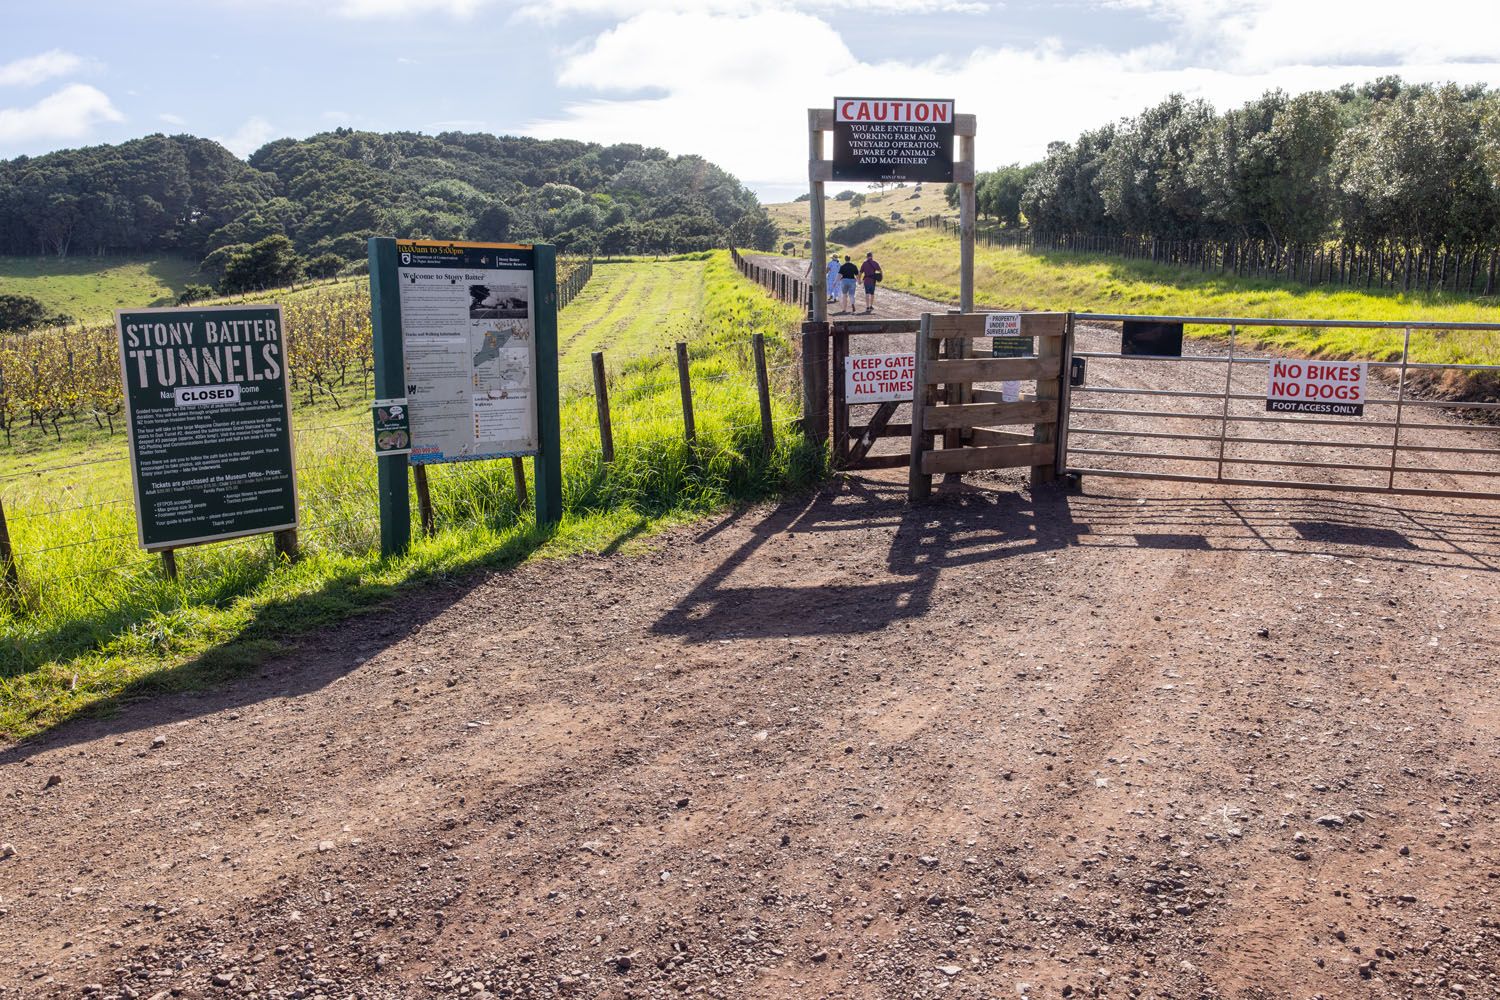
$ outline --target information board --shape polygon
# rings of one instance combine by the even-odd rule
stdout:
[[[534,248],[530,245],[463,243],[397,240],[398,288],[405,385],[410,424],[410,463],[419,464],[536,455],[538,446],[534,305],[536,301]]]
[[[140,545],[152,551],[297,527],[297,508],[284,331],[279,305],[120,310],[116,317]]]
[[[836,98],[834,104],[833,142],[831,176],[833,181],[896,182],[952,182],[954,174],[954,103],[950,100]]]
[[[1366,363],[1299,361],[1277,361],[1269,364],[1266,408],[1268,412],[1303,413],[1349,416],[1363,416],[1366,393]]]
[[[915,353],[897,354],[847,356],[845,360],[845,397],[848,404],[912,400],[915,374]]]

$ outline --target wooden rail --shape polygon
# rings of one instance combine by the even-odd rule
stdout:
[[[1022,313],[1020,335],[1035,340],[1035,357],[1003,358],[971,356],[971,341],[985,336],[986,315],[972,314],[925,314],[920,321],[916,359],[916,389],[912,406],[909,496],[914,502],[930,496],[933,475],[1030,466],[1033,484],[1055,480],[1059,463],[1058,448],[1064,373],[1068,370],[1071,347],[1071,315],[1064,313]],[[1037,384],[1033,398],[1007,402],[1000,391],[973,388],[975,382],[1033,381]],[[1031,433],[991,428],[1031,424]],[[945,444],[936,448],[940,433]]]

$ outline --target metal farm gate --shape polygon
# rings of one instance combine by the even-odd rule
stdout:
[[[1073,363],[1063,415],[1063,473],[1075,482],[1090,476],[1451,497],[1500,498],[1499,402],[1450,399],[1460,380],[1492,400],[1500,399],[1500,365],[1464,364],[1442,359],[1456,355],[1452,339],[1466,340],[1464,353],[1500,352],[1500,324],[1305,320],[1074,313]],[[1299,403],[1316,412],[1289,412],[1286,400],[1268,401],[1269,382],[1290,374],[1346,366],[1350,379],[1360,360],[1327,362],[1242,343],[1242,328],[1368,330],[1360,405]],[[1197,326],[1209,336],[1183,337],[1183,329]]]

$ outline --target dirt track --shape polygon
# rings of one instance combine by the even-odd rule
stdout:
[[[315,639],[241,683],[214,694],[162,698],[0,753],[1,837],[16,853],[0,862],[0,996],[152,996],[987,997],[1500,997],[1500,775],[1500,507],[1478,501],[1342,495],[1089,479],[1084,497],[994,474],[912,509],[901,476],[847,479],[811,496],[745,511],[658,539],[647,554],[538,564],[437,589]]]

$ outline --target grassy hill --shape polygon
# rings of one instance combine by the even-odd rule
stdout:
[[[830,196],[827,200],[825,212],[827,228],[831,229],[860,215],[878,215],[899,230],[914,227],[917,219],[928,215],[953,212],[946,204],[943,184],[926,184],[918,186],[911,185],[866,192],[866,201],[857,212],[848,201],[839,201]],[[767,213],[783,233],[779,242],[790,240],[796,244],[798,254],[806,255],[803,242],[810,239],[809,206],[806,200],[766,205]],[[891,221],[891,212],[899,212],[903,219],[898,222]]]
[[[0,293],[28,295],[40,300],[50,309],[84,322],[110,320],[115,309],[171,305],[187,284],[208,283],[195,262],[171,256],[108,257],[22,257],[0,256]]]

